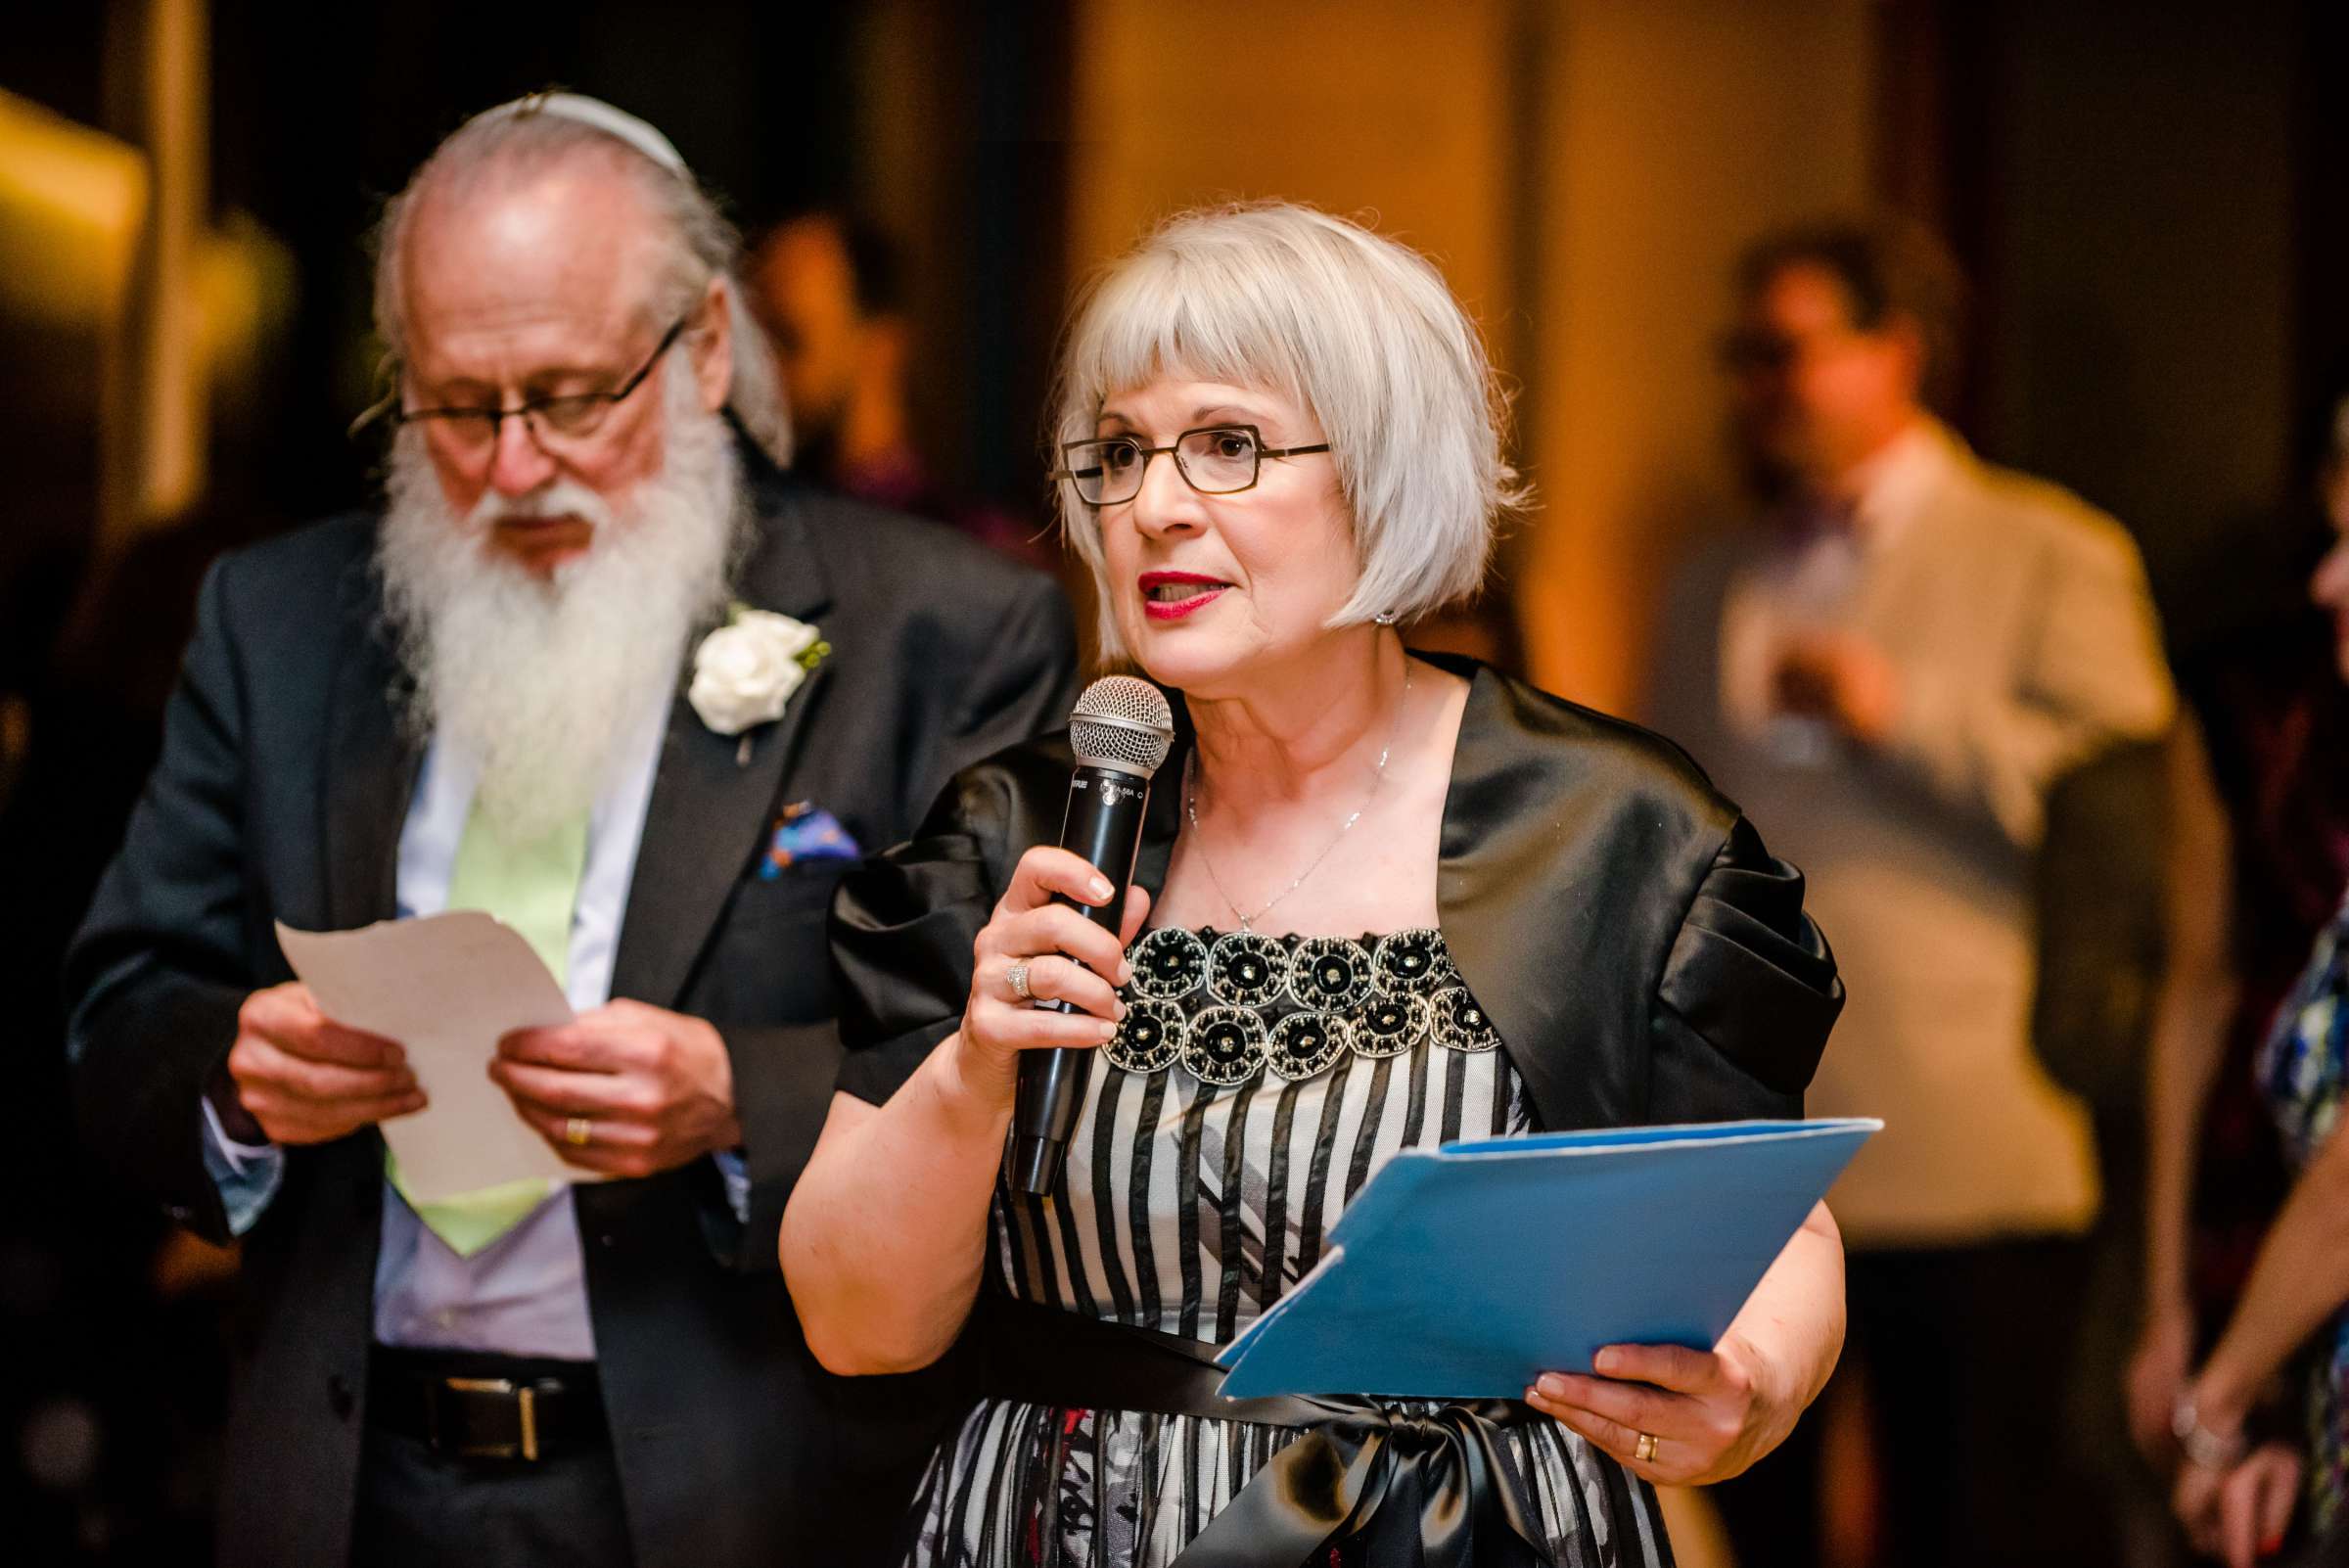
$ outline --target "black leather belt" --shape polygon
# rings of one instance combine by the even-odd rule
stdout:
[[[1549,1419],[1518,1402],[1487,1400],[1440,1405],[1323,1397],[1221,1398],[1212,1345],[1021,1302],[990,1290],[974,1312],[984,1393],[991,1397],[1069,1409],[1127,1409],[1310,1429],[1272,1457],[1176,1558],[1176,1568],[1289,1568],[1342,1542],[1365,1548],[1368,1562],[1424,1562],[1430,1568],[1525,1568],[1552,1560],[1522,1512],[1522,1486],[1497,1429]]]
[[[592,1362],[534,1360],[376,1346],[370,1355],[367,1413],[372,1425],[423,1443],[441,1453],[476,1459],[535,1461],[609,1444],[596,1368]]]

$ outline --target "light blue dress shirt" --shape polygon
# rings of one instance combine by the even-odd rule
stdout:
[[[499,1239],[470,1257],[459,1256],[428,1228],[387,1180],[373,1302],[373,1332],[377,1343],[584,1360],[595,1359],[576,1212],[570,1187],[559,1189]],[[613,783],[591,808],[586,859],[570,937],[565,992],[575,1010],[585,1011],[608,1001],[620,936],[668,719],[667,700],[624,742]],[[395,910],[401,919],[442,911],[474,792],[478,768],[435,741],[426,754],[398,845]],[[273,1145],[246,1145],[230,1140],[207,1100],[206,1161],[238,1235],[253,1227],[280,1186],[285,1155]],[[739,1154],[715,1156],[737,1218],[748,1218],[748,1176]]]

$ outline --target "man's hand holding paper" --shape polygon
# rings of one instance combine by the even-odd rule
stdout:
[[[339,933],[279,932],[287,955],[307,982],[256,993],[246,1009],[258,1023],[231,1056],[240,1090],[270,1110],[254,1116],[277,1141],[313,1143],[425,1108],[431,1088],[434,1113],[385,1130],[406,1189],[423,1201],[519,1179],[649,1176],[740,1143],[730,1059],[715,1029],[705,1021],[623,998],[574,1016],[551,973],[516,933],[483,913],[464,911]]]
[[[518,1114],[571,1166],[621,1177],[650,1176],[743,1141],[735,1112],[730,1059],[715,1029],[705,1021],[622,998],[582,1014],[567,1025],[517,1031],[502,1037],[488,1070],[491,1080],[507,1092]]]
[[[289,982],[250,993],[240,1010],[238,1034],[226,1063],[235,1091],[233,1104],[214,1103],[229,1130],[245,1140],[305,1145],[340,1138],[367,1125],[422,1110],[428,1102],[399,1043],[332,1022],[303,984]]]
[[[515,1031],[570,1025],[575,1018],[558,983],[522,936],[484,913],[470,910],[376,924],[356,931],[307,933],[278,925],[280,946],[323,1012],[345,1030],[363,1030],[398,1043],[432,1109],[383,1124],[401,1192],[418,1208],[516,1182],[578,1180],[580,1174],[558,1158],[486,1074],[498,1040]]]

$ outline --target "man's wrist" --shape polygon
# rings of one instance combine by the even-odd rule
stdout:
[[[738,1116],[730,1112],[721,1126],[713,1132],[709,1153],[714,1155],[730,1154],[747,1160],[746,1137]]]
[[[222,1132],[233,1141],[249,1145],[263,1145],[273,1141],[258,1122],[242,1103],[236,1082],[224,1065],[215,1071],[206,1087],[205,1094],[218,1120]]]
[[[712,1062],[718,1081],[706,1086],[706,1091],[718,1105],[723,1119],[708,1133],[706,1154],[715,1154],[741,1150],[746,1140],[737,1096],[731,1045],[722,1030],[709,1020],[686,1014],[678,1014],[688,1029],[702,1033],[709,1048],[705,1055]]]
[[[1845,643],[1838,665],[1837,703],[1842,726],[1855,741],[1871,748],[1882,745],[1897,728],[1900,712],[1899,679],[1891,663],[1870,645],[1856,641]]]

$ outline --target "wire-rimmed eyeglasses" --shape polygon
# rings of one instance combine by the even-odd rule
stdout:
[[[1063,442],[1063,465],[1051,478],[1072,483],[1080,500],[1092,507],[1120,504],[1138,495],[1149,459],[1171,453],[1180,476],[1199,494],[1221,495],[1245,491],[1259,483],[1262,461],[1331,451],[1327,442],[1280,448],[1267,448],[1256,425],[1227,424],[1183,431],[1168,446],[1150,447],[1131,435]]]
[[[681,335],[690,317],[681,316],[668,328],[645,361],[622,383],[608,390],[531,397],[512,407],[455,405],[413,409],[401,408],[396,392],[361,416],[351,427],[353,434],[380,416],[395,427],[413,423],[436,427],[451,450],[475,456],[494,448],[506,418],[521,418],[535,438],[566,442],[583,441],[595,436],[613,407],[627,399],[645,381]]]

